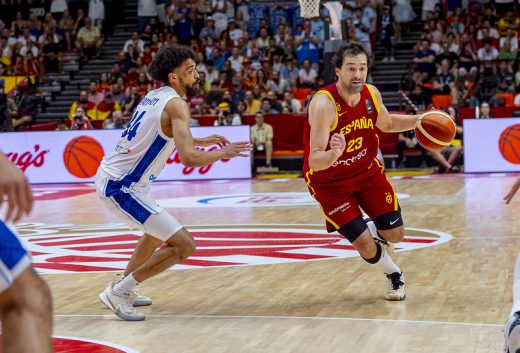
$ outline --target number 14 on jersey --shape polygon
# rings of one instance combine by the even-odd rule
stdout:
[[[130,141],[136,136],[141,120],[145,114],[147,112],[145,111],[141,112],[135,111],[135,112],[128,126],[121,136],[122,138],[127,137],[127,140]]]

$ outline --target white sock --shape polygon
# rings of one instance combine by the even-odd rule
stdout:
[[[136,288],[136,287],[139,283],[134,278],[132,273],[128,274],[130,275],[124,276],[122,277],[113,287],[115,291],[122,292],[129,292]]]
[[[381,269],[386,274],[390,274],[396,272],[401,273],[401,270],[393,261],[386,250],[386,249],[382,248],[381,256],[378,262],[377,261],[374,265]]]

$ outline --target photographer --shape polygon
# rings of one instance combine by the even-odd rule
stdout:
[[[11,111],[12,117],[11,121],[14,129],[19,130],[22,126],[31,124],[35,121],[38,109],[38,106],[40,102],[40,98],[36,96],[33,88],[27,82],[21,82],[17,87],[15,93],[14,100],[14,104],[17,108],[17,112]]]
[[[216,110],[217,119],[216,121],[215,119],[214,126],[222,126],[241,125],[241,119],[239,114],[232,115],[230,111],[230,107],[229,103],[225,102],[221,103],[220,103]]]
[[[73,123],[71,125],[70,130],[93,130],[94,128],[91,123],[89,119],[86,115],[85,111],[82,107],[78,107],[75,112],[73,119]]]

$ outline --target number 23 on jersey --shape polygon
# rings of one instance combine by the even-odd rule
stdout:
[[[355,139],[353,139],[348,141],[347,150],[347,152],[352,152],[361,148],[363,144],[363,137],[359,137]]]

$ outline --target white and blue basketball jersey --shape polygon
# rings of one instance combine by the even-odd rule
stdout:
[[[152,181],[158,177],[175,147],[174,139],[167,136],[163,133],[161,125],[161,116],[166,105],[171,99],[179,96],[171,86],[150,91],[139,103],[127,128],[122,134],[114,151],[108,156],[104,158],[99,168],[96,179],[96,187],[101,200],[114,214],[123,218],[132,226],[136,226],[147,233],[165,241],[182,227],[178,221],[161,207],[149,194],[149,187]]]
[[[163,133],[161,126],[161,116],[166,105],[172,98],[179,97],[178,93],[171,87],[166,86],[151,91],[143,98],[136,108],[132,118],[117,144],[116,148],[110,155],[103,158],[99,171],[109,179],[119,181],[121,186],[128,187],[135,185],[145,187],[158,177],[175,147],[174,139],[167,136]]]

